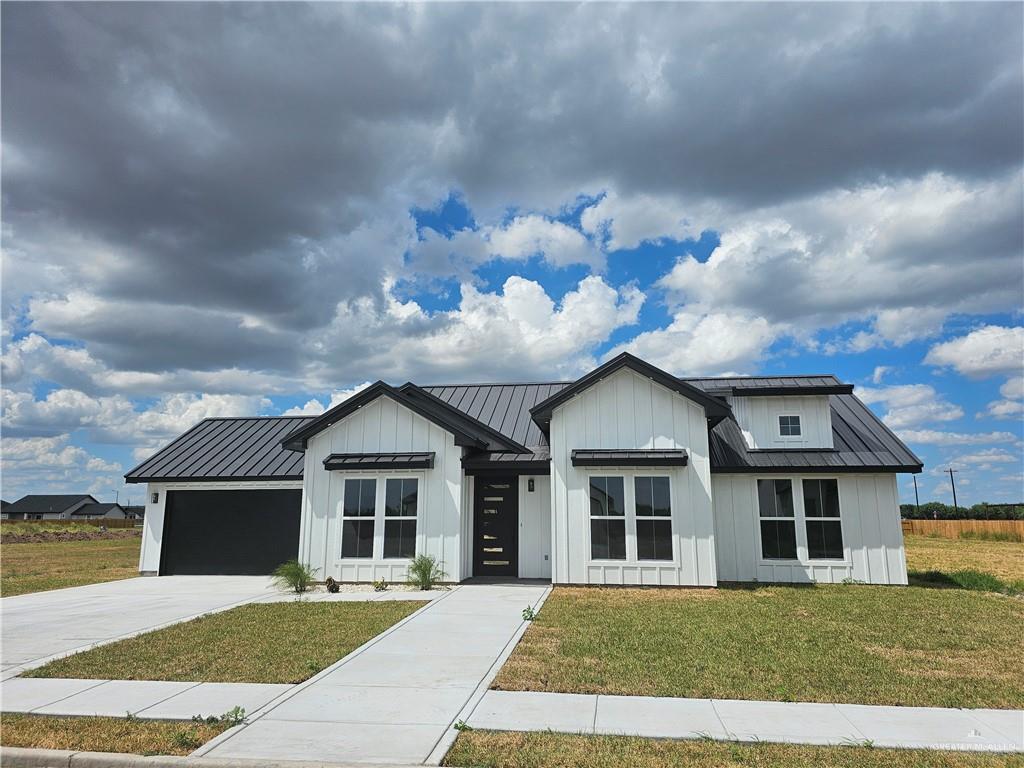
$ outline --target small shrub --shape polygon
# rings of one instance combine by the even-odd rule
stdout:
[[[457,731],[462,732],[471,731],[473,730],[472,726],[468,725],[465,721],[460,719],[452,727]]]
[[[383,579],[373,581],[373,588],[375,592],[383,592],[387,590],[389,585],[387,581]]]
[[[522,612],[522,617],[524,621],[533,621],[536,615],[536,614],[532,606],[527,606]]]
[[[281,590],[290,590],[298,594],[306,592],[314,582],[317,569],[311,567],[296,560],[290,560],[278,566],[273,573],[275,583]]]
[[[415,557],[409,565],[407,576],[407,582],[421,590],[430,590],[447,575],[441,568],[433,556],[421,554]]]
[[[326,588],[329,593],[338,593],[340,590],[340,586],[338,582],[332,577],[327,577],[325,584]]]

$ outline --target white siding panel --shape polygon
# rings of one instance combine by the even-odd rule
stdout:
[[[527,476],[519,476],[519,544],[518,548],[519,570],[518,574],[520,578],[551,578],[551,545],[552,537],[550,476]],[[534,492],[528,491],[530,479],[534,481]]]
[[[405,580],[407,560],[345,559],[340,558],[340,533],[344,478],[352,473],[330,472],[323,468],[323,460],[329,453],[428,451],[435,452],[435,466],[429,470],[389,474],[404,476],[416,475],[422,477],[417,526],[417,552],[433,555],[440,563],[450,581],[462,580],[466,555],[462,543],[465,526],[461,510],[466,509],[462,483],[461,452],[450,433],[387,397],[381,397],[311,438],[308,442],[304,467],[305,491],[303,503],[302,550],[322,577],[331,576],[342,581]],[[387,473],[370,473],[379,477]]]
[[[828,395],[805,396],[733,397],[731,403],[738,425],[747,439],[749,447],[759,449],[792,447],[797,448],[833,448],[831,417]],[[802,435],[798,438],[780,437],[778,433],[778,415],[800,415]]]
[[[716,544],[719,560],[718,578],[723,581],[750,581],[796,583],[804,582],[839,583],[846,579],[878,584],[907,584],[906,565],[900,522],[895,474],[844,475],[838,478],[843,536],[847,556],[844,561],[779,562],[763,561],[759,548],[759,522],[756,491],[756,476],[745,474],[716,474],[713,478],[713,486]],[[822,475],[789,476],[797,487],[805,477],[822,477]],[[798,519],[798,542],[803,538]]]
[[[550,431],[552,452],[551,499],[555,582],[564,583],[690,585],[714,585],[716,581],[715,540],[710,495],[711,484],[705,412],[701,406],[629,370],[618,371],[554,410]],[[667,475],[671,477],[673,509],[673,562],[640,564],[633,559],[617,563],[591,561],[589,547],[589,518],[588,477],[592,474],[624,474],[630,484],[631,473]],[[572,449],[604,449],[686,448],[690,462],[685,468],[603,468],[594,471],[570,466]],[[635,558],[634,525],[627,524],[627,557]]]

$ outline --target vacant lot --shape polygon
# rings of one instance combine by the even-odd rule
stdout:
[[[1018,707],[1024,698],[1024,667],[1019,662],[1024,652],[1024,599],[964,590],[836,585],[832,586],[723,588],[713,590],[556,588],[493,684],[498,689],[684,697],[757,699],[951,707]]]
[[[298,683],[312,676],[424,605],[413,601],[387,601],[379,602],[296,602],[247,605],[124,640],[61,659],[24,674],[30,677],[268,683]]]
[[[1024,582],[1024,543],[970,539],[953,539],[907,535],[905,539],[908,568],[911,572],[937,571],[946,573],[962,570],[974,570],[989,573],[1007,582]]]
[[[5,714],[0,739],[0,745],[11,747],[142,754],[187,755],[225,730],[229,725],[222,723],[213,724],[173,721],[144,720],[132,718],[83,717],[59,717]]]
[[[705,741],[679,741],[607,736],[583,736],[548,733],[528,733],[472,731],[461,733],[442,763],[447,766],[495,768],[543,768],[551,765],[566,768],[618,768],[625,765],[634,768],[721,768],[747,766],[755,768],[1019,768],[1024,765],[1024,756],[988,755],[975,753],[880,749],[853,746],[823,747],[772,744],[741,744]]]
[[[10,543],[0,539],[0,594],[8,596],[134,577],[138,575],[138,563],[141,538],[129,531],[116,531],[117,538],[81,541],[56,541],[37,543]],[[21,529],[4,525],[3,530],[4,537]]]

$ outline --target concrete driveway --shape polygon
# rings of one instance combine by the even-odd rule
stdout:
[[[0,599],[0,679],[8,679],[27,669],[40,666],[53,658],[192,618],[201,614],[225,609],[271,596],[273,592],[269,577],[235,576],[169,576],[138,578],[9,597]]]

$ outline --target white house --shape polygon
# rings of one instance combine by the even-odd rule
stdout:
[[[716,585],[719,581],[907,583],[895,474],[922,470],[922,462],[833,375],[680,379],[624,353],[574,382],[393,387],[380,381],[319,416],[206,419],[130,472],[127,481],[148,484],[141,573],[267,573],[282,561],[296,557],[318,569],[318,575],[346,581],[403,580],[410,557],[421,552],[436,557],[452,582],[473,578],[534,578],[574,584]]]

